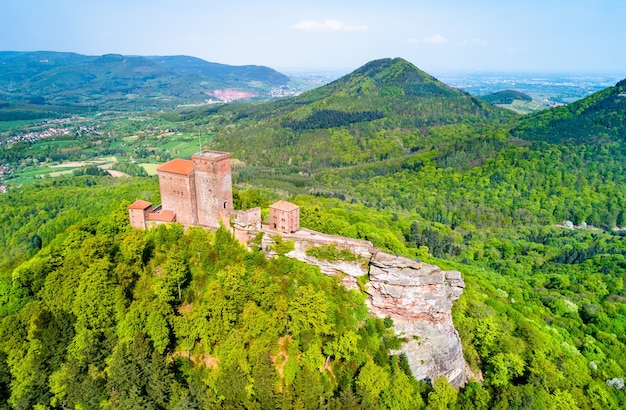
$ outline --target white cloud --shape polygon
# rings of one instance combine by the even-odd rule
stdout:
[[[434,34],[421,39],[415,38],[411,38],[407,40],[408,45],[409,44],[445,44],[449,43],[449,40],[444,36],[440,34]]]
[[[434,34],[423,39],[423,42],[427,44],[444,44],[448,43],[448,39],[442,35],[440,34]]]
[[[368,27],[365,25],[347,25],[337,20],[327,19],[322,22],[310,20],[303,20],[294,25],[293,28],[300,30],[311,31],[367,31]]]
[[[473,38],[475,39],[466,40],[468,39],[465,40],[460,44],[465,45],[483,46],[483,47],[488,45],[489,44],[487,40],[482,39],[478,38]]]

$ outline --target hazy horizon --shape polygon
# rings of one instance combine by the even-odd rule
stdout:
[[[0,27],[0,50],[32,51],[43,50],[99,55],[111,53],[127,55],[189,55],[213,62],[231,65],[263,65],[282,71],[351,71],[374,59],[402,57],[426,72],[582,73],[626,75],[626,54],[620,52],[626,29],[621,16],[626,15],[626,3],[603,0],[569,0],[510,2],[443,0],[439,2],[392,0],[383,3],[368,1],[279,1],[266,4],[246,0],[226,3],[213,1],[181,0],[174,2],[163,0],[129,2],[120,0],[94,1],[62,0],[51,2],[40,0],[22,0],[3,3],[3,23]]]

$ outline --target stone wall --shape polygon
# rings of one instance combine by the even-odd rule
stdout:
[[[258,208],[254,208],[246,210],[237,210],[233,211],[233,223],[243,228],[247,228],[249,227],[253,229],[261,229],[261,208],[257,207]]]

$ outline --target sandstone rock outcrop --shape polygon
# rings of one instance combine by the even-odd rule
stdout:
[[[370,261],[369,303],[371,311],[379,317],[389,317],[393,319],[395,332],[407,340],[398,352],[406,353],[413,375],[419,380],[432,380],[445,375],[453,386],[461,386],[468,382],[469,370],[464,360],[460,338],[452,322],[451,311],[452,303],[459,298],[465,285],[459,271],[442,271],[439,267],[379,252]]]
[[[295,234],[283,235],[283,239],[293,240],[295,249],[285,255],[319,267],[325,275],[340,276],[343,284],[350,289],[359,289],[356,278],[369,274],[368,291],[369,297],[367,302],[373,314],[381,318],[389,317],[393,319],[395,332],[406,341],[397,353],[405,353],[414,376],[419,380],[433,380],[445,375],[453,386],[463,386],[469,379],[470,371],[464,360],[460,338],[452,322],[451,311],[452,303],[460,297],[465,286],[460,271],[442,271],[439,267],[382,252],[366,241],[333,236],[302,229]],[[347,249],[359,256],[360,261],[324,261],[308,255],[305,250],[310,247],[331,244],[335,244],[338,248]],[[271,242],[270,235],[264,237],[264,248],[268,249]]]

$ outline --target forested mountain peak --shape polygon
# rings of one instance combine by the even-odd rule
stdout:
[[[215,148],[231,152],[244,161],[275,167],[296,166],[301,170],[309,171],[330,166],[354,165],[406,156],[431,147],[449,137],[463,139],[462,132],[449,130],[432,133],[436,129],[465,124],[489,126],[507,121],[517,114],[488,104],[460,90],[448,86],[403,59],[397,58],[371,61],[353,72],[329,84],[304,93],[296,98],[253,106],[224,106],[222,113],[228,112],[240,121],[214,138]]]
[[[374,79],[377,84],[381,86],[403,86],[418,82],[435,82],[442,86],[449,88],[425,72],[419,69],[409,62],[401,58],[388,58],[371,61],[344,78],[349,79],[356,77],[368,77]]]
[[[626,80],[622,80],[615,85],[569,105],[558,107],[525,117],[512,132],[515,136],[523,139],[543,141],[554,143],[571,143],[580,144],[613,141],[623,144],[626,136]]]
[[[363,96],[380,96],[384,97],[403,96],[409,96],[426,98],[431,97],[453,97],[467,94],[443,83],[402,58],[385,58],[369,62],[351,73],[327,85],[306,93],[303,99],[312,96],[330,96],[337,93],[356,97]]]

